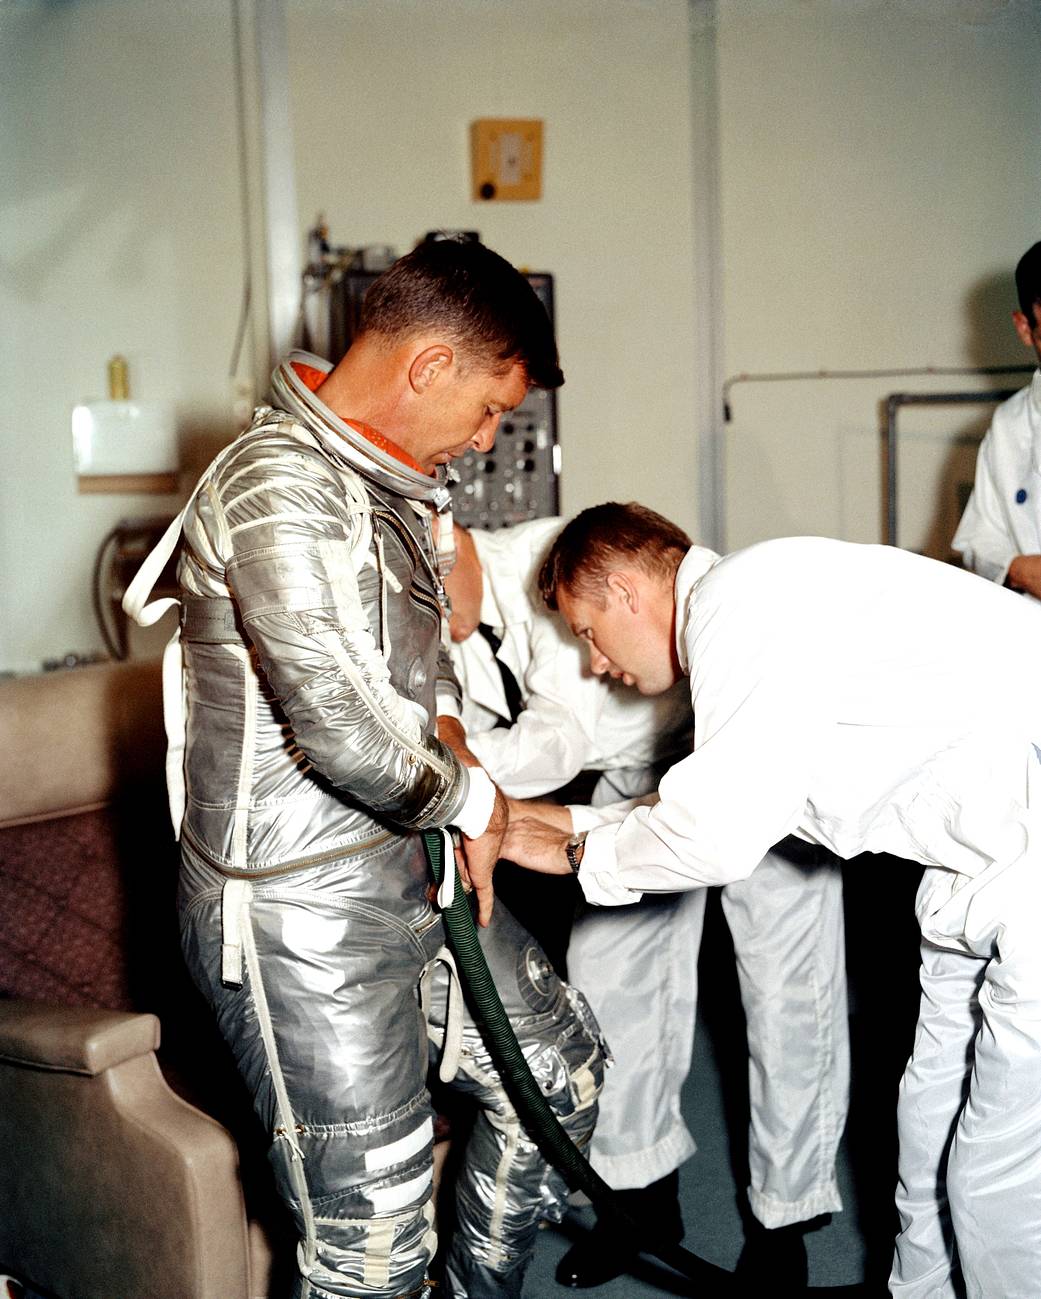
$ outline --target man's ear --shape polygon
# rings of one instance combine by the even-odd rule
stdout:
[[[616,598],[634,614],[639,613],[640,603],[640,590],[630,573],[623,571],[614,571],[607,574],[606,583],[608,590],[614,594]]]
[[[1017,310],[1012,313],[1012,319],[1018,335],[1025,346],[1033,349],[1035,345],[1032,325],[1028,318],[1022,311]]]
[[[421,394],[433,386],[439,378],[450,370],[455,360],[454,350],[447,343],[436,343],[426,347],[413,358],[409,368],[409,382],[411,387],[417,394]]]

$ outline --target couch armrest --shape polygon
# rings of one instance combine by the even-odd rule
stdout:
[[[247,1223],[235,1144],[225,1128],[175,1095],[164,1081],[151,1046],[159,1034],[154,1017],[73,1010],[11,1000],[0,1002],[0,1039],[11,1052],[0,1056],[0,1267],[49,1292],[85,1299],[148,1295],[149,1299],[248,1299],[251,1294]]]
[[[150,1053],[158,1048],[160,1039],[159,1021],[155,1015],[55,1006],[40,1002],[14,1000],[0,1003],[0,1059],[41,1069],[94,1076],[127,1060]]]

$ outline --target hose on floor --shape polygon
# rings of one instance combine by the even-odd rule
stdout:
[[[560,1124],[530,1070],[497,991],[482,951],[467,896],[457,876],[453,903],[442,912],[448,940],[470,1000],[472,1013],[506,1090],[528,1134],[549,1162],[561,1173],[571,1190],[584,1192],[599,1211],[606,1213],[634,1238],[646,1238],[643,1252],[651,1254],[697,1285],[689,1293],[701,1299],[737,1295],[733,1273],[700,1258],[679,1245],[653,1239],[645,1226],[638,1224],[614,1202],[614,1191],[592,1168]],[[434,878],[440,887],[445,869],[442,831],[426,831],[422,837]]]

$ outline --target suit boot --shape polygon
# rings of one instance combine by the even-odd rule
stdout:
[[[571,1288],[591,1288],[605,1284],[630,1269],[642,1249],[649,1247],[653,1240],[674,1244],[682,1240],[684,1230],[678,1198],[678,1170],[646,1187],[616,1191],[615,1197],[622,1212],[635,1223],[635,1227],[618,1219],[608,1208],[600,1211],[593,1229],[567,1251],[557,1268],[554,1276],[559,1284]]]

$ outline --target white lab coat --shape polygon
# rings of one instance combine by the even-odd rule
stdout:
[[[493,532],[475,530],[471,533],[484,576],[481,619],[501,637],[499,656],[517,680],[525,710],[512,726],[501,677],[489,644],[478,632],[452,646],[452,656],[463,692],[462,720],[472,752],[508,795],[519,798],[539,797],[563,786],[583,770],[641,767],[689,747],[690,720],[685,687],[653,699],[600,679],[590,672],[585,653],[562,619],[545,608],[537,591],[537,570],[564,521],[554,518],[535,520]]]
[[[951,1223],[969,1297],[1035,1298],[1041,1273],[1041,1241],[1035,1229],[1041,1207],[1041,899],[1041,759],[1041,693],[1035,679],[1041,656],[1041,608],[955,568],[891,548],[800,538],[765,542],[714,563],[692,550],[677,573],[677,648],[690,676],[695,721],[695,751],[662,779],[658,805],[634,809],[620,825],[595,827],[588,836],[580,879],[587,897],[610,905],[655,892],[741,879],[753,870],[767,847],[790,831],[848,857],[864,851],[886,852],[927,865],[917,904],[925,955],[920,1031],[901,1091],[901,1230],[892,1286],[903,1299],[954,1295]]]
[[[1014,556],[1041,554],[1041,370],[1037,370],[1029,385],[997,407],[990,427],[979,448],[974,487],[951,547],[962,554],[966,567],[988,579],[1002,584]]]
[[[848,1104],[848,1041],[840,874],[836,866],[811,871],[787,859],[783,848],[767,856],[753,878],[724,891],[723,904],[735,944],[751,1051],[750,1207],[771,1228],[842,1208],[835,1177],[835,1155]],[[499,656],[514,672],[526,707],[512,727],[500,674],[487,641],[477,632],[451,648],[463,692],[463,721],[472,751],[507,794],[533,798],[563,786],[582,770],[603,770],[595,802],[653,791],[668,761],[690,751],[693,736],[688,687],[684,680],[662,696],[650,697],[591,675],[583,649],[560,618],[547,612],[535,588],[538,569],[563,521],[554,518],[472,535],[484,575],[481,617],[502,639]],[[706,897],[700,890],[619,909],[590,908],[576,920],[568,953],[569,976],[588,996],[616,1058],[602,1097],[589,1157],[597,1171],[616,1187],[643,1187],[676,1169],[696,1148],[680,1109],[681,1090],[690,1066],[697,1005],[697,967]],[[573,807],[576,830],[599,818],[587,808]],[[775,936],[769,945],[759,941],[763,927]],[[785,1021],[786,1034],[775,1032],[778,1015]]]
[[[642,892],[669,891],[745,878],[772,844],[792,832],[848,858],[864,851],[885,852],[973,877],[990,865],[991,840],[1022,805],[1015,799],[1035,761],[1032,738],[1041,736],[1041,693],[1034,684],[1041,653],[1041,610],[958,569],[899,550],[810,537],[764,542],[712,564],[692,550],[677,573],[677,651],[689,677],[695,724],[695,750],[662,778],[657,806],[637,808],[619,826],[594,829],[587,838],[581,879],[588,900],[608,905],[636,900]],[[994,803],[983,800],[981,774],[997,763],[1017,766],[1019,780]],[[973,832],[951,825],[951,797],[966,798],[977,811]]]

